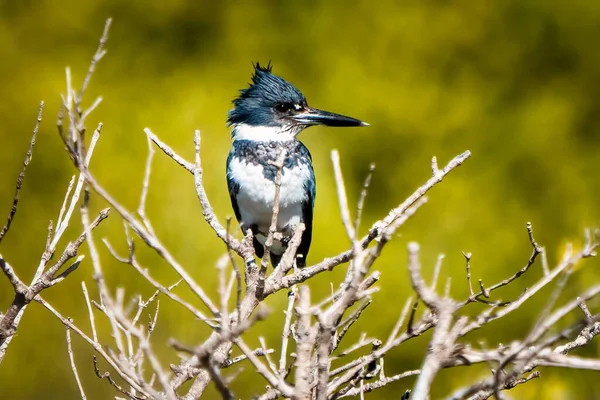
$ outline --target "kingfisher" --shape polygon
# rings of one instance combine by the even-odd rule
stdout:
[[[277,169],[275,164],[281,152],[285,152],[281,172],[279,195],[279,211],[275,230],[281,234],[270,248],[271,265],[277,266],[299,224],[304,223],[305,227],[296,256],[296,266],[305,267],[312,237],[313,212],[316,195],[316,184],[311,155],[305,145],[296,138],[307,127],[318,125],[341,127],[367,126],[368,124],[357,119],[313,108],[309,106],[303,94],[289,82],[273,74],[270,61],[266,67],[256,62],[249,87],[241,90],[239,96],[233,100],[234,108],[228,112],[227,124],[231,128],[232,144],[226,163],[226,172],[229,194],[235,215],[243,232],[252,231],[255,253],[260,259],[264,256],[265,246],[273,216]]]

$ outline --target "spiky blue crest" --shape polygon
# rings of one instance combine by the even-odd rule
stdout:
[[[293,85],[282,78],[273,74],[270,62],[266,67],[262,66],[257,62],[254,66],[255,70],[252,76],[252,82],[248,88],[240,90],[240,96],[233,101],[234,109],[229,111],[227,121],[228,125],[238,124],[242,123],[254,126],[278,126],[280,123],[275,107],[281,104],[300,105],[306,105],[306,100],[303,94]]]

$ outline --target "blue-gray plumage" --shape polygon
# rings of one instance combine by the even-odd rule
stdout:
[[[271,224],[275,193],[276,168],[273,164],[283,149],[286,155],[283,164],[279,200],[279,212],[277,222],[277,231],[282,233],[283,240],[274,242],[270,250],[273,267],[278,264],[297,226],[301,223],[306,224],[297,253],[296,263],[300,267],[306,265],[306,258],[311,244],[313,212],[316,190],[315,179],[310,152],[296,137],[304,128],[314,125],[343,126],[362,126],[369,125],[356,119],[312,108],[308,104],[301,92],[288,82],[272,73],[270,64],[263,68],[257,62],[250,86],[240,91],[240,96],[233,101],[234,107],[228,114],[228,125],[232,127],[233,144],[227,159],[227,182],[233,209],[243,231],[253,230],[256,256],[263,258],[264,246]]]

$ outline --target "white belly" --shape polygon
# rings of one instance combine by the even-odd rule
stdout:
[[[257,239],[264,245],[271,224],[275,193],[275,185],[273,181],[264,177],[262,166],[244,162],[234,158],[229,165],[229,172],[231,176],[239,185],[239,190],[236,197],[241,219],[241,223],[247,226],[256,225],[261,234],[257,234]],[[307,194],[303,183],[310,178],[310,171],[307,165],[301,164],[292,169],[284,168],[282,172],[277,227],[278,232],[286,231],[291,233],[302,221],[302,203],[307,200]],[[281,254],[285,250],[281,243],[275,242],[271,249],[272,253]]]

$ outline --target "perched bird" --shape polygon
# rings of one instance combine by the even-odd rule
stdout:
[[[240,91],[240,95],[233,101],[234,107],[228,114],[227,124],[232,128],[232,146],[227,159],[226,167],[228,188],[234,213],[244,233],[249,229],[253,231],[255,254],[262,259],[272,219],[275,194],[275,184],[277,168],[274,164],[281,151],[285,151],[279,196],[279,211],[276,228],[277,232],[281,232],[283,239],[274,241],[270,249],[271,264],[277,266],[297,226],[304,222],[305,227],[297,253],[296,264],[301,267],[306,265],[306,258],[311,244],[313,212],[316,193],[315,179],[310,151],[295,137],[308,126],[321,125],[344,127],[365,126],[369,124],[353,118],[316,109],[309,107],[303,94],[290,83],[272,73],[270,63],[265,67],[256,63],[251,85]]]

